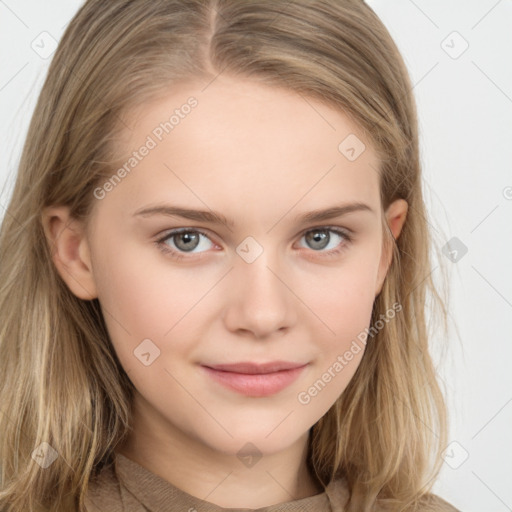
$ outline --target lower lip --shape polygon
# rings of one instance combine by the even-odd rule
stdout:
[[[275,394],[289,386],[296,380],[307,365],[305,365],[297,368],[264,374],[246,374],[216,370],[202,365],[202,367],[210,377],[226,387],[247,396],[260,397],[269,396]]]

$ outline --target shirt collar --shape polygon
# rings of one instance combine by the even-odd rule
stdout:
[[[338,480],[332,482],[328,485],[323,493],[293,501],[256,509],[224,508],[193,496],[179,489],[172,484],[135,462],[119,453],[115,453],[115,469],[121,488],[121,494],[123,501],[127,501],[126,493],[131,494],[130,501],[134,498],[151,512],[169,512],[177,510],[204,512],[226,512],[230,511],[263,512],[304,512],[313,510],[317,512],[343,512],[348,496],[344,481]]]

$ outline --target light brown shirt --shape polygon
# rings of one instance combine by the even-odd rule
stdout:
[[[167,481],[137,463],[119,453],[114,456],[114,463],[103,468],[97,480],[91,480],[85,503],[87,512],[214,512],[247,511],[255,512],[255,509],[224,508],[191,495],[179,489]],[[349,497],[349,493],[344,480],[339,479],[331,482],[322,493],[309,497],[257,509],[258,512],[344,512]],[[439,498],[435,497],[436,503],[447,507],[440,509],[448,512],[460,512]]]

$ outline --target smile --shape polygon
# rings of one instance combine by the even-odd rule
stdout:
[[[292,367],[275,371],[270,371],[265,369],[265,365],[254,365],[243,363],[238,365],[230,365],[231,369],[225,369],[228,365],[212,367],[201,365],[201,367],[206,374],[215,381],[232,390],[247,396],[258,397],[270,396],[279,392],[293,383],[308,365],[307,363],[300,366],[294,365],[287,365]],[[272,363],[266,366],[271,367]],[[279,365],[274,365],[274,367],[279,367]]]

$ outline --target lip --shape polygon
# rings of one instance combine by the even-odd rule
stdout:
[[[217,382],[232,390],[247,396],[258,397],[270,396],[277,393],[292,384],[299,376],[309,363],[297,363],[282,361],[276,361],[262,364],[250,362],[243,362],[231,364],[211,365],[200,365],[204,372]]]

